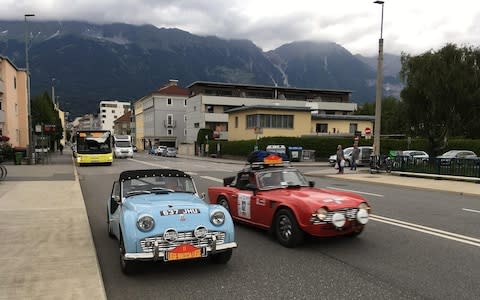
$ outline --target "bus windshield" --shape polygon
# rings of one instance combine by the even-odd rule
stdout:
[[[76,146],[77,148],[77,153],[82,154],[104,154],[112,152],[111,143],[111,135],[110,131],[78,131],[77,134]]]

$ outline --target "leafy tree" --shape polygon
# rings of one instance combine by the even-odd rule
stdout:
[[[44,92],[43,94],[35,96],[32,102],[32,123],[35,129],[35,125],[51,125],[55,125],[55,131],[46,131],[42,134],[45,136],[50,136],[50,147],[52,150],[54,145],[59,143],[63,136],[63,131],[62,124],[57,111],[55,109],[52,101],[48,93]]]
[[[439,50],[427,52],[418,56],[413,56],[403,53],[401,59],[402,67],[400,75],[405,84],[405,88],[401,91],[401,96],[405,104],[405,110],[412,133],[427,138],[430,150],[433,154],[440,153],[447,145],[448,138],[454,136],[463,136],[473,138],[480,138],[480,125],[478,121],[480,114],[480,106],[478,102],[480,95],[480,50],[469,47],[458,47],[453,44],[448,44]]]
[[[382,100],[381,130],[381,134],[405,134],[408,129],[408,125],[405,121],[405,106],[403,102],[398,100],[394,97],[387,97]],[[375,103],[365,103],[354,113],[357,115],[375,115]]]
[[[197,141],[196,139],[197,144],[205,144],[206,142],[206,138],[204,137],[208,136],[208,140],[210,141],[213,140],[213,130],[208,128],[203,128],[199,130],[197,136]]]

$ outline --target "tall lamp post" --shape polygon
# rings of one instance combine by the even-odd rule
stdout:
[[[25,26],[25,55],[27,79],[27,100],[28,122],[28,137],[27,156],[30,157],[32,165],[35,161],[34,156],[33,133],[32,121],[31,112],[30,86],[29,60],[28,49],[29,49],[28,40],[28,25],[27,18],[36,16],[33,14],[24,14]]]
[[[382,9],[381,12],[381,29],[380,34],[378,56],[377,67],[376,90],[375,114],[374,135],[374,155],[380,155],[380,144],[381,122],[381,112],[382,92],[383,70],[383,21],[384,1],[377,0],[373,2],[376,4],[380,4]]]

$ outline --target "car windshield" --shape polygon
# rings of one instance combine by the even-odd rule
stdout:
[[[128,197],[134,195],[142,194],[159,193],[163,192],[168,193],[177,192],[192,193],[196,193],[195,187],[191,178],[185,177],[180,177],[159,176],[155,177],[142,177],[138,178],[130,179],[123,181],[123,193],[124,197]]]
[[[259,173],[258,175],[259,189],[267,189],[282,188],[290,186],[308,186],[308,182],[303,175],[297,170],[288,170],[282,169],[284,170],[270,170]]]
[[[454,157],[459,153],[456,151],[449,151],[445,153],[441,156],[448,157]]]

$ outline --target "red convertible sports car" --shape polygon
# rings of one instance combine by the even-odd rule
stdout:
[[[224,206],[236,221],[271,230],[281,244],[287,247],[294,247],[303,241],[305,234],[320,237],[345,236],[357,236],[362,232],[369,219],[370,207],[364,198],[354,193],[327,189],[314,188],[314,182],[307,180],[300,171],[283,162],[281,156],[270,154],[264,158],[262,162],[249,164],[236,175],[238,176],[224,178],[224,187],[208,187],[209,202]]]

